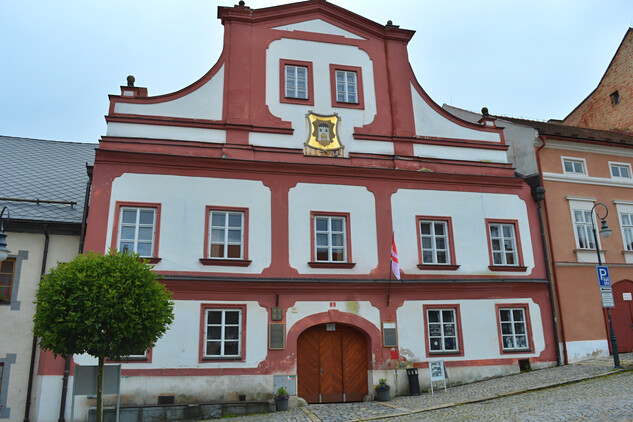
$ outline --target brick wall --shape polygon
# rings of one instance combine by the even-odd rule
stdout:
[[[633,28],[629,28],[616,54],[596,90],[592,93],[571,113],[564,119],[563,124],[597,129],[610,130],[614,129],[626,131],[633,131]],[[613,104],[611,94],[616,91],[619,93],[620,103]]]

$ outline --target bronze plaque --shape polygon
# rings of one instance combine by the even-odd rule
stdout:
[[[285,349],[285,323],[269,323],[269,349],[274,350],[281,350]]]
[[[282,321],[283,319],[283,315],[282,308],[280,307],[272,307],[271,310],[271,320],[274,321]]]

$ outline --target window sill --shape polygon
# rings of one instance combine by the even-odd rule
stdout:
[[[463,353],[458,351],[430,351],[428,352],[429,356],[463,356]]]
[[[529,349],[504,349],[501,351],[505,354],[527,353],[532,353],[533,351],[534,350],[527,348]]]
[[[436,264],[418,264],[417,267],[422,270],[443,270],[454,271],[458,269],[459,269],[460,265],[456,265]]]
[[[282,97],[280,100],[281,103],[302,105],[313,106],[315,101],[311,98],[304,98],[286,97]]]
[[[358,103],[347,102],[343,102],[333,101],[332,107],[344,108],[359,109],[364,109],[364,104]]]
[[[308,262],[308,265],[313,268],[336,268],[349,269],[353,268],[356,264],[357,263],[341,262]]]
[[[527,268],[526,266],[498,266],[492,265],[488,267],[491,271],[506,272],[524,272],[528,269]]]
[[[235,259],[227,259],[205,258],[198,259],[202,265],[209,266],[232,266],[245,267],[249,266],[252,261],[251,260]]]
[[[240,357],[202,357],[201,362],[208,362],[223,361],[227,361],[240,362],[245,360]]]
[[[160,262],[161,260],[161,258],[155,257],[140,257],[141,259],[146,260],[147,260],[149,264],[156,264]]]

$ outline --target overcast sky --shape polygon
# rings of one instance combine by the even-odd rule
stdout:
[[[128,74],[135,75],[137,86],[147,87],[150,95],[165,94],[182,88],[197,80],[214,65],[222,49],[223,27],[217,17],[217,5],[232,6],[238,1],[184,0],[0,0],[0,135],[96,143],[105,132],[104,116],[108,108],[108,94],[119,94]],[[408,47],[409,57],[419,82],[435,102],[476,111],[487,105],[491,113],[542,120],[564,117],[595,88],[629,27],[633,27],[633,0],[331,0],[336,4],[382,24],[391,19],[396,26],[417,31]],[[246,0],[247,7],[260,8],[289,2],[272,0]]]

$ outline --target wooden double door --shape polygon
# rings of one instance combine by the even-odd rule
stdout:
[[[297,347],[297,361],[298,395],[303,398],[309,403],[325,403],[362,401],[368,393],[367,373],[368,369],[368,350],[366,338],[359,330],[349,326],[338,324],[323,324],[309,328],[299,336]]]

